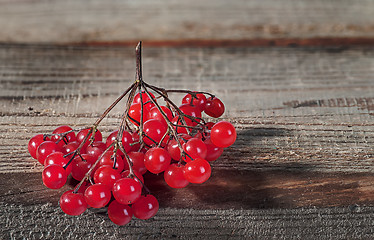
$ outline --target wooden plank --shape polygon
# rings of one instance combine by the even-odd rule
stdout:
[[[354,1],[292,0],[277,1],[265,0],[261,1],[251,0],[227,1],[223,0],[189,1],[184,2],[168,0],[162,1],[104,1],[55,1],[0,1],[0,42],[36,43],[121,42],[136,41],[140,39],[152,41],[189,40],[205,40],[209,39],[220,40],[269,39],[300,38],[304,39],[320,37],[340,38],[374,37],[372,17],[374,10],[374,3],[369,0]]]
[[[272,238],[283,239],[372,239],[374,232],[372,217],[374,208],[370,207],[355,206],[335,208],[264,209],[240,210],[235,211],[229,210],[211,210],[177,209],[171,208],[161,209],[155,217],[146,221],[134,219],[127,225],[123,227],[114,226],[101,211],[89,210],[83,215],[76,217],[69,217],[53,206],[46,204],[42,205],[26,206],[11,204],[0,204],[0,224],[1,228],[0,235],[1,239],[17,239],[21,238],[32,239],[48,238],[65,239],[75,239],[79,238],[96,239],[203,239],[211,238],[218,239],[268,239]]]
[[[239,131],[238,139],[233,147],[228,148],[220,160],[215,163],[215,167],[223,169],[266,170],[280,170],[286,168],[315,171],[373,172],[372,142],[373,110],[373,92],[372,69],[374,52],[372,48],[299,48],[295,49],[275,48],[270,49],[230,48],[199,49],[193,48],[152,48],[144,50],[144,68],[146,81],[163,87],[202,90],[210,90],[226,102],[227,110],[224,118],[234,122]],[[68,124],[78,128],[92,124],[99,115],[134,79],[134,69],[133,50],[128,48],[67,47],[3,45],[0,49],[0,96],[2,109],[0,118],[1,148],[0,172],[33,172],[42,170],[29,156],[25,147],[29,138],[38,133],[51,132],[57,125]],[[119,106],[101,126],[105,136],[115,129],[123,110]],[[181,97],[174,95],[173,99],[179,102]]]
[[[59,210],[56,202],[62,190],[48,190],[41,183],[41,166],[28,155],[26,147],[28,139],[37,133],[51,132],[57,125],[68,124],[78,128],[92,124],[102,111],[134,80],[133,48],[123,48],[41,45],[20,45],[2,44],[0,48],[0,110],[0,238],[151,238],[206,238],[218,235],[223,239],[234,238],[306,238],[317,235],[323,238],[373,238],[373,206],[374,199],[372,142],[373,110],[373,89],[372,72],[374,49],[370,47],[326,48],[305,47],[299,48],[144,48],[144,79],[150,83],[169,88],[208,90],[220,97],[226,103],[227,111],[223,118],[232,121],[238,129],[238,139],[213,166],[213,176],[206,184],[173,191],[165,185],[161,176],[146,176],[147,182],[161,203],[161,211],[153,220],[145,221],[134,220],[126,227],[114,227],[104,214],[105,210],[96,211],[90,210],[79,217],[68,217]],[[123,105],[113,111],[100,128],[106,136],[115,129],[123,110]],[[180,96],[171,97],[180,102]]]
[[[165,182],[162,175],[145,174],[145,184],[158,199],[162,208],[220,209],[243,209],[276,208],[321,207],[329,207],[346,206],[354,204],[370,206],[374,204],[374,173],[360,173],[349,174],[343,173],[318,173],[306,171],[302,172],[288,171],[249,171],[213,169],[212,177],[203,185],[191,184],[186,188],[180,189],[171,189]],[[11,204],[30,205],[51,203],[56,207],[62,193],[73,188],[78,182],[72,179],[63,189],[55,190],[48,189],[42,184],[41,173],[7,173],[0,175],[0,202]]]

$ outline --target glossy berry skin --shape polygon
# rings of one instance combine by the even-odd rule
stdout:
[[[68,163],[70,159],[68,158],[64,158],[63,156],[65,155],[61,152],[56,152],[49,154],[45,160],[44,165],[46,167],[53,164],[60,165],[58,166],[64,167]],[[71,173],[72,169],[72,163],[70,163],[66,169],[66,172],[68,176]]]
[[[168,152],[172,159],[176,160],[178,162],[181,157],[181,151],[178,144],[177,140],[173,139],[171,140],[170,140],[166,148]],[[182,147],[186,143],[181,139],[179,139],[179,141]]]
[[[80,156],[76,156],[71,164],[72,164],[72,170],[71,174],[73,178],[79,181],[81,181],[92,166],[93,165],[95,160],[89,157],[91,156],[87,154],[83,154],[81,155],[85,160],[83,161]],[[95,171],[93,171],[91,175],[92,177]]]
[[[201,111],[198,107],[189,105],[190,104],[182,104],[179,108],[184,114],[197,118],[201,118]],[[197,121],[194,121],[186,117],[185,116],[186,123],[190,126],[196,126],[200,120],[201,119],[194,119]],[[187,119],[189,120],[186,120]],[[192,125],[189,125],[190,124]]]
[[[167,169],[167,168],[170,164],[171,160],[171,158],[169,154],[165,149],[157,147],[156,147],[149,149],[146,153],[144,157],[144,162],[147,169],[149,171],[155,174],[161,173],[162,172]]]
[[[57,135],[55,135],[53,135],[50,140],[55,142],[61,139],[61,136],[58,135],[57,134],[60,134],[73,130],[71,127],[64,125],[56,128],[52,133]],[[64,143],[65,141],[67,142],[71,142],[76,141],[76,137],[74,132],[71,132],[67,134],[60,142]]]
[[[111,190],[107,185],[101,184],[93,184],[86,189],[84,193],[85,200],[88,205],[94,208],[101,208],[107,205],[109,202],[111,198]]]
[[[141,104],[139,103],[135,103],[130,106],[128,115],[130,116],[129,120],[137,126],[139,126],[139,124],[141,120]],[[147,119],[149,114],[149,110],[147,108],[143,108],[143,122],[147,121],[149,119]]]
[[[120,173],[116,170],[114,169],[110,166],[105,165],[100,167],[95,171],[94,175],[94,179],[95,183],[101,183],[106,185],[111,188],[116,181],[121,178]]]
[[[70,190],[66,192],[60,197],[59,203],[62,210],[64,212],[69,215],[76,216],[82,214],[87,208],[88,207],[86,202],[82,193],[75,193],[74,194],[72,190]]]
[[[163,136],[166,134],[167,130],[167,125],[164,123],[158,120],[154,119],[149,119],[151,120],[146,121],[143,126],[143,130],[146,135],[147,136],[143,139],[146,144],[151,145],[156,144],[152,141],[154,141],[157,143],[159,143]]]
[[[117,225],[121,225],[119,226],[125,225],[131,221],[133,215],[131,207],[127,205],[121,204],[117,201],[115,200],[111,202],[108,207],[108,216],[111,221]]]
[[[158,106],[154,106],[149,112],[148,119],[155,119],[160,121],[165,124],[166,124],[166,120],[164,118],[162,114],[157,107]],[[160,107],[167,117],[168,120],[171,121],[173,117],[173,115],[170,109],[165,106],[160,106]]]
[[[145,220],[150,218],[156,215],[157,211],[158,213],[159,205],[158,200],[152,195],[148,194],[147,196],[141,196],[132,206],[133,215],[137,218],[140,219]]]
[[[52,153],[60,151],[60,149],[55,142],[51,141],[43,141],[39,146],[36,153],[37,159],[41,164],[44,164],[44,162],[47,156]]]
[[[204,111],[206,102],[207,100],[204,94],[198,93],[200,94],[196,94],[196,97],[194,97],[190,94],[185,95],[185,96],[182,100],[182,104],[187,104],[192,105],[198,107],[200,111]]]
[[[180,116],[175,116],[172,120],[171,122],[175,125],[185,125],[181,119]],[[174,126],[175,130],[176,128],[177,133],[181,134],[184,133],[182,134],[187,134],[187,129],[184,127],[178,126]],[[186,123],[187,126],[191,126],[193,125],[191,120],[185,117],[184,119]]]
[[[87,154],[92,156],[95,160],[96,159],[104,152],[106,148],[106,144],[104,142],[100,141],[95,141],[97,142],[94,142],[86,148],[86,152]]]
[[[135,175],[133,179],[141,184],[144,183],[144,179],[142,175],[138,172],[134,170],[133,171],[134,175]],[[130,171],[128,170],[126,170],[121,173],[121,178],[128,178],[130,173]]]
[[[106,166],[114,167],[114,169],[118,171],[119,173],[124,170],[125,166],[124,162],[122,158],[118,152],[117,152],[115,156],[113,156],[113,151],[107,151],[101,159],[100,158],[99,165],[101,166],[108,165]],[[116,162],[115,167],[114,164],[114,157],[116,157]],[[128,167],[129,166],[126,166],[126,170]]]
[[[131,204],[137,201],[137,200],[141,195],[142,188],[141,184],[137,181],[131,178],[121,178],[114,183],[112,190],[114,198],[120,203],[123,204]]]
[[[133,143],[133,139],[131,134],[127,131],[124,131],[122,137],[122,144],[126,152],[126,153],[130,152],[132,148],[131,144]]]
[[[165,170],[164,175],[165,182],[171,187],[174,188],[182,188],[186,187],[189,183],[184,176],[184,166],[182,165],[178,166],[178,164],[172,164]]]
[[[184,172],[184,176],[186,180],[192,183],[195,183],[200,184],[208,180],[211,174],[211,167],[209,163],[205,160],[200,158],[198,158],[188,163],[185,165]]]
[[[144,153],[140,152],[130,152],[129,154],[128,152],[129,159],[132,163],[132,166],[133,170],[138,172],[142,175],[146,173],[147,172],[147,168],[145,167],[144,160]]]
[[[74,151],[79,147],[80,143],[77,141],[72,141],[74,142],[70,142],[62,147],[62,152],[65,154],[67,154]],[[81,150],[80,153],[85,153],[81,151],[83,150]]]
[[[150,98],[145,91],[142,91],[141,96],[139,93],[139,92],[134,96],[133,103],[136,103],[141,104],[142,101],[143,103],[144,107],[148,112],[152,107],[156,106],[149,100],[151,100]],[[154,95],[151,93],[150,92],[151,97],[157,102]],[[142,97],[142,99],[141,101],[140,96]]]
[[[193,159],[197,158],[201,158],[205,159],[205,158],[207,154],[207,148],[205,144],[201,139],[195,138],[191,138],[183,147],[186,153]],[[186,159],[186,161],[190,161],[191,160],[188,156]]]
[[[118,130],[117,130],[115,131],[114,131],[107,137],[106,142],[106,147],[109,147],[116,139],[118,134]],[[124,153],[119,149],[118,148],[117,153],[118,153],[122,156],[124,156]],[[111,150],[115,149],[113,148],[115,147],[111,147]]]
[[[45,139],[43,134],[38,134],[34,136],[29,140],[28,146],[28,150],[31,156],[35,159],[37,159],[37,149],[42,142],[50,140],[47,136]]]
[[[207,99],[207,101],[205,105],[205,109],[204,112],[209,116],[216,118],[222,116],[225,110],[224,104],[221,101],[221,100],[215,97],[213,98],[211,98]]]
[[[213,122],[206,122],[206,124],[205,125],[208,130],[211,130],[215,123]]]
[[[136,132],[135,132],[130,135],[132,135],[133,143],[137,143],[135,144],[133,144],[131,150],[132,151],[138,151],[140,148],[140,143],[138,143],[140,138],[138,133]]]
[[[78,142],[81,143],[89,132],[91,130],[89,129],[83,129],[78,133],[76,137]],[[98,129],[95,134],[94,141],[102,141],[102,135],[100,131]],[[83,151],[86,152],[86,148],[87,148],[90,142],[90,139],[92,135],[92,132],[88,137],[87,141],[85,143],[82,148]]]
[[[47,187],[51,189],[58,189],[64,186],[67,180],[67,175],[65,169],[59,165],[52,164],[44,168],[42,175],[43,184]]]
[[[208,137],[204,142],[207,148],[207,154],[205,158],[204,159],[210,162],[210,161],[214,161],[219,158],[222,154],[224,149],[219,147],[218,147],[211,142],[210,137]]]
[[[211,134],[210,136],[212,143],[218,147],[225,148],[230,146],[235,142],[237,135],[235,128],[230,122],[224,121],[220,121],[213,126],[211,130]]]

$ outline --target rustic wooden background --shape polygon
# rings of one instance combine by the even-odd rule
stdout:
[[[294,0],[272,1],[166,1],[0,1],[0,233],[0,239],[87,239],[167,239],[171,238],[194,239],[202,238],[233,239],[263,238],[312,239],[374,239],[374,166],[372,150],[374,131],[374,42],[374,1],[298,1]],[[207,183],[178,190],[168,188],[160,176],[146,175],[146,183],[159,200],[162,207],[156,217],[147,221],[132,220],[130,224],[119,228],[110,222],[104,210],[89,210],[79,217],[66,216],[59,208],[57,202],[60,195],[69,185],[60,190],[48,190],[41,183],[41,167],[27,154],[27,142],[34,134],[50,132],[58,125],[68,124],[78,128],[92,124],[104,109],[133,82],[135,74],[134,46],[137,40],[144,40],[143,63],[145,81],[167,88],[186,88],[213,92],[223,100],[228,110],[222,118],[233,122],[238,130],[238,141],[225,151],[222,157],[213,164],[213,175]],[[114,110],[100,128],[106,136],[115,129],[123,109],[123,105]],[[174,95],[173,99],[180,101],[181,96]]]

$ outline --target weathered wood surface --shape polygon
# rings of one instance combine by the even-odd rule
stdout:
[[[36,0],[32,1],[0,1],[0,42],[37,43],[108,42],[122,42],[143,40],[154,41],[174,40],[178,41],[195,39],[200,40],[212,39],[217,40],[279,39],[288,38],[314,38],[325,37],[329,38],[344,37],[354,38],[361,37],[374,39],[374,25],[372,19],[374,12],[374,2],[370,0],[353,1],[341,0],[326,1],[322,0],[284,0],[280,1],[266,0],[259,1],[253,0],[238,0],[234,1],[218,0],[162,1],[100,1],[96,0],[92,1],[73,0],[65,1],[51,1]]]
[[[134,79],[134,48],[77,47],[44,45],[18,45],[2,44],[0,48],[0,213],[1,238],[12,238],[118,237],[125,238],[193,238],[197,237],[205,238],[220,234],[222,238],[308,238],[316,236],[322,238],[373,238],[373,225],[374,183],[372,145],[373,130],[374,47],[337,48],[144,48],[144,80],[168,88],[186,88],[213,92],[225,102],[227,111],[223,118],[232,121],[238,129],[238,139],[213,166],[213,176],[206,184],[173,191],[162,182],[162,176],[147,176],[146,182],[161,202],[161,213],[153,220],[147,222],[135,221],[127,227],[115,228],[103,214],[90,210],[79,218],[66,217],[59,210],[56,202],[62,190],[47,190],[41,183],[41,167],[28,155],[26,146],[29,138],[37,133],[50,132],[58,125],[69,124],[78,128],[92,124],[99,115]],[[114,110],[100,128],[106,136],[115,129],[124,106]],[[174,95],[173,100],[181,99]]]

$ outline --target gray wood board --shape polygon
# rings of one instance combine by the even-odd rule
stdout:
[[[216,168],[252,170],[302,169],[307,168],[311,171],[373,172],[372,142],[373,130],[373,60],[374,52],[372,48],[324,49],[312,48],[214,48],[210,49],[194,48],[144,48],[144,80],[163,87],[210,91],[222,99],[227,107],[223,118],[232,121],[238,129],[238,138],[236,143],[225,151],[221,159],[214,163]],[[1,108],[0,131],[2,136],[0,140],[0,172],[28,172],[41,171],[41,167],[28,155],[26,147],[28,141],[34,134],[52,132],[56,126],[66,124],[78,128],[91,125],[104,110],[134,79],[134,54],[132,48],[102,48],[1,45],[0,50],[0,104]],[[107,136],[109,132],[116,129],[124,105],[119,105],[99,129]],[[181,95],[172,95],[173,100],[180,102]]]
[[[163,87],[211,91],[223,100],[227,110],[223,118],[232,121],[238,130],[238,140],[232,147],[228,148],[220,159],[213,163],[213,177],[205,185],[189,187],[181,191],[167,189],[161,177],[146,177],[162,202],[160,212],[153,220],[145,221],[134,220],[127,227],[115,227],[103,213],[90,210],[79,217],[68,217],[55,205],[61,190],[48,190],[42,185],[40,173],[43,168],[27,154],[27,142],[34,134],[50,132],[59,125],[68,124],[78,128],[91,125],[100,114],[135,78],[134,48],[77,47],[46,45],[20,45],[2,44],[0,48],[0,159],[1,185],[0,210],[1,238],[115,238],[206,238],[218,235],[222,238],[372,238],[374,193],[372,145],[373,107],[373,82],[374,49],[369,47],[333,48],[145,48],[143,61],[145,81]],[[113,111],[100,128],[106,137],[116,127],[125,105],[121,105]],[[179,102],[182,96],[173,95],[173,99]]]
[[[374,2],[370,0],[353,1],[341,0],[326,1],[320,0],[309,1],[305,0],[287,0],[279,1],[265,0],[259,1],[253,0],[225,1],[227,0],[183,1],[166,0],[162,1],[100,1],[96,0],[92,1],[49,1],[38,0],[34,1],[0,1],[0,42],[37,43],[108,42],[116,42],[139,40],[154,40],[158,41],[167,40],[196,39],[241,40],[246,39],[269,38],[358,37],[374,37],[373,31],[374,27],[372,19],[374,12]]]
[[[84,215],[76,217],[67,216],[59,209],[49,204],[29,206],[23,206],[11,204],[0,204],[0,224],[1,228],[0,237],[4,239],[115,239],[206,239],[210,238],[219,239],[356,239],[372,239],[374,235],[373,213],[374,207],[366,207],[354,206],[334,208],[309,208],[287,209],[227,210],[203,210],[164,208],[155,217],[146,221],[134,219],[127,225],[122,227],[116,226],[109,221],[104,211],[88,210]]]

